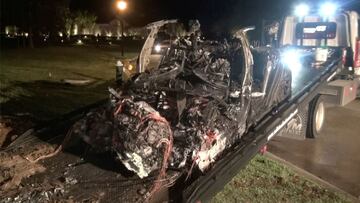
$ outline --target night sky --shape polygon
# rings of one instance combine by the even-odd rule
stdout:
[[[177,0],[127,0],[129,7],[125,14],[125,17],[129,23],[135,26],[140,26],[156,20],[177,18],[184,19],[199,19],[201,24],[207,28],[211,27],[224,28],[232,27],[236,25],[241,26],[254,24],[261,19],[278,19],[292,11],[295,5],[300,2],[307,2],[314,7],[325,0],[300,1],[298,0]],[[115,0],[71,0],[70,9],[85,9],[97,14],[100,22],[105,22],[111,20],[114,16],[115,12],[114,7]],[[336,1],[344,7],[342,8],[360,11],[360,0],[340,0]]]
[[[259,22],[263,19],[279,19],[285,15],[293,11],[294,6],[300,2],[306,2],[315,6],[326,0],[298,1],[300,0],[127,0],[129,7],[124,14],[125,20],[132,26],[142,26],[148,23],[156,20],[177,18],[186,20],[191,19],[199,19],[203,29],[210,31],[216,29],[217,31],[222,30],[227,30],[235,26],[253,25]],[[98,16],[98,23],[104,23],[108,22],[114,18],[116,14],[115,5],[115,0],[61,0],[68,1],[70,10],[74,11],[79,10],[87,10]],[[1,0],[1,24],[4,25],[13,23],[14,25],[18,21],[24,21],[24,17],[18,6],[28,0]],[[357,10],[360,13],[360,0],[335,0],[345,9]]]
[[[192,19],[197,18],[204,24],[216,24],[218,20],[222,23],[226,20],[245,18],[248,16],[257,18],[261,16],[270,18],[273,17],[278,18],[280,13],[283,13],[288,10],[292,5],[291,0],[218,0],[183,0],[179,1],[169,0],[128,0],[129,6],[129,10],[126,11],[126,17],[133,25],[140,25],[148,23],[155,20],[176,18],[185,19]],[[74,10],[81,9],[85,9],[98,14],[99,20],[105,22],[113,18],[115,10],[114,9],[114,0],[72,0],[69,7]]]

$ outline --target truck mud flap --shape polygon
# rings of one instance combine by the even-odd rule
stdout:
[[[278,134],[278,136],[299,140],[305,140],[306,138],[306,129],[308,121],[308,105],[301,105],[298,109],[298,110],[295,116],[282,128]]]

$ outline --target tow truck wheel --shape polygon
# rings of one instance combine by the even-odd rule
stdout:
[[[312,138],[316,138],[320,133],[323,127],[325,119],[325,104],[322,96],[320,95],[319,95],[312,100],[309,105],[309,117],[308,122],[309,122],[307,126],[308,127],[307,132],[307,137]]]

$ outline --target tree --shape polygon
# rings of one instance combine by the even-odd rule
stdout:
[[[64,10],[64,12],[62,16],[63,28],[63,32],[66,33],[67,37],[69,38],[72,33],[74,22],[73,16],[70,11],[71,10],[68,9]]]
[[[24,15],[24,21],[26,21],[26,25],[24,25],[22,29],[28,31],[29,35],[29,43],[30,47],[34,47],[34,39],[39,38],[41,34],[50,34],[50,37],[53,37],[57,35],[59,31],[63,30],[64,25],[63,18],[63,14],[67,12],[69,8],[69,0],[59,0],[55,1],[41,0],[15,0],[16,4],[14,6],[18,5],[23,6],[25,11],[22,15]]]
[[[84,34],[91,33],[93,30],[96,24],[97,16],[88,12],[89,11],[77,11],[74,16],[73,21],[74,26],[76,25],[80,34]]]

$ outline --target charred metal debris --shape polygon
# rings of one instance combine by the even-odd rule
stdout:
[[[135,75],[118,89],[109,88],[110,96],[109,105],[91,112],[83,119],[74,124],[73,132],[93,147],[102,150],[116,152],[118,158],[128,169],[134,172],[141,178],[147,177],[151,172],[160,171],[160,178],[165,176],[167,168],[185,169],[190,172],[196,167],[202,171],[206,170],[224,150],[228,148],[238,141],[247,130],[250,111],[252,79],[252,70],[253,60],[249,44],[245,36],[246,30],[239,30],[232,39],[224,40],[223,42],[202,40],[200,26],[196,20],[188,33],[182,36],[176,35],[170,36],[170,42],[161,56],[161,61],[157,67],[149,69],[144,68],[145,58],[151,58],[150,52],[140,54],[138,68],[141,72]],[[152,34],[154,36],[167,24],[162,22]]]
[[[117,90],[109,88],[111,100],[109,105],[101,109],[91,112],[74,126],[74,133],[80,136],[88,143],[95,148],[115,151],[121,161],[129,170],[133,171],[141,178],[147,177],[153,171],[169,168],[181,168],[197,166],[201,171],[205,170],[225,148],[232,145],[245,131],[246,116],[243,109],[245,105],[240,96],[241,87],[240,78],[232,77],[231,72],[232,66],[236,66],[236,54],[244,53],[241,49],[241,43],[237,38],[229,42],[202,41],[198,34],[199,30],[194,30],[192,35],[175,39],[161,60],[160,66],[137,75]],[[236,72],[241,73],[241,69]]]

